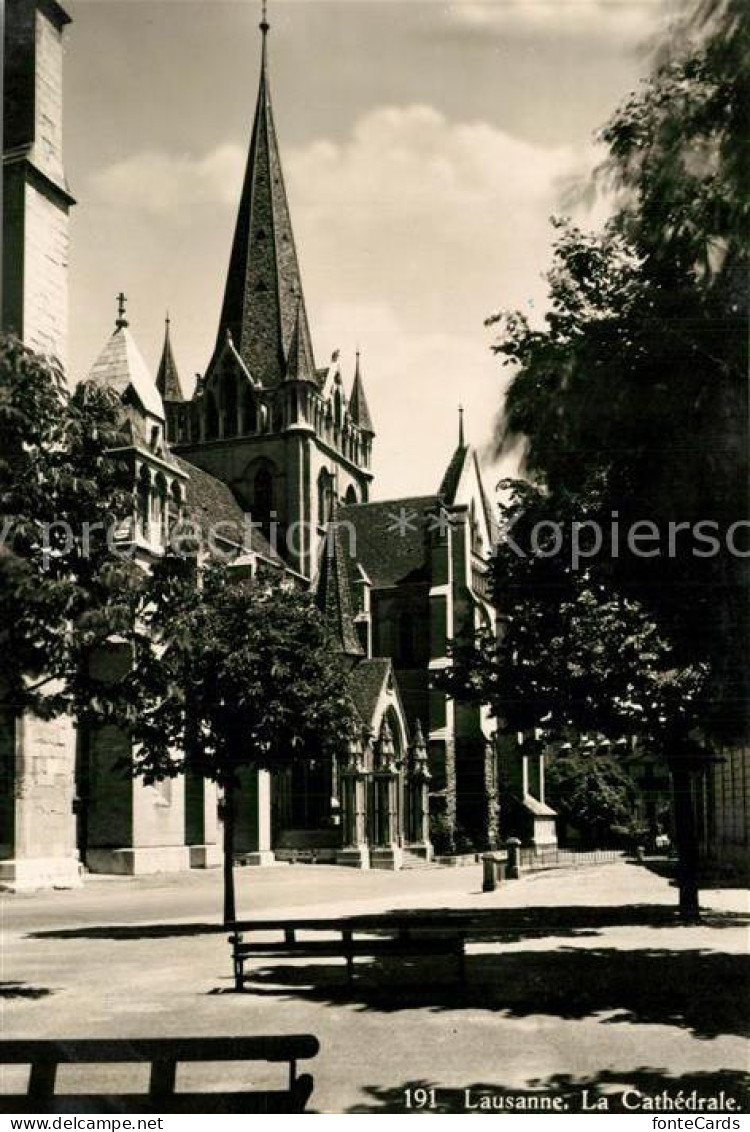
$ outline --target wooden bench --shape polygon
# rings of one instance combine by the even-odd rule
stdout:
[[[31,1066],[26,1094],[0,1094],[0,1113],[61,1112],[79,1113],[134,1112],[174,1113],[197,1112],[284,1113],[303,1112],[313,1090],[313,1077],[309,1074],[297,1075],[297,1061],[314,1057],[320,1048],[316,1036],[307,1034],[263,1037],[222,1037],[96,1040],[0,1040],[0,1065],[23,1064]],[[180,1063],[225,1062],[284,1062],[288,1067],[288,1086],[268,1091],[242,1090],[230,1092],[175,1092],[177,1067]],[[60,1064],[105,1064],[150,1062],[149,1091],[122,1095],[95,1093],[55,1093],[57,1070]]]
[[[437,922],[422,923],[388,915],[341,919],[275,920],[239,921],[229,925],[235,989],[241,991],[248,978],[244,969],[247,959],[270,958],[292,959],[305,957],[320,958],[345,958],[347,981],[351,987],[354,976],[354,958],[359,957],[420,957],[447,955],[456,957],[460,982],[465,980],[465,932]],[[245,935],[274,934],[283,937],[275,940],[245,940]],[[307,935],[326,935],[333,938],[300,938],[300,933]]]

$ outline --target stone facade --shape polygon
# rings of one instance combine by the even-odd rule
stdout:
[[[27,714],[20,716],[5,712],[0,720],[0,888],[23,890],[45,887],[73,887],[80,884],[81,868],[76,846],[74,809],[76,729],[67,717],[46,721]]]
[[[74,202],[68,190],[63,164],[62,129],[63,30],[69,18],[54,0],[18,0],[8,7],[5,30],[5,56],[8,62],[4,96],[5,130],[3,160],[4,185],[3,204],[3,236],[4,240],[2,326],[17,333],[33,349],[67,363],[69,233],[69,209]]]
[[[695,776],[694,789],[695,807],[703,860],[710,869],[746,883],[750,877],[750,748],[741,746],[725,747],[705,772]]]
[[[123,406],[121,449],[132,465],[134,500],[133,524],[121,536],[134,542],[137,562],[147,571],[162,551],[173,521],[198,516],[206,534],[223,543],[244,570],[284,570],[297,585],[314,587],[341,651],[343,671],[362,726],[341,764],[317,762],[280,773],[248,772],[234,797],[237,855],[251,865],[304,856],[361,867],[399,868],[406,853],[430,858],[430,808],[444,811],[454,836],[461,827],[476,845],[494,845],[497,837],[497,760],[486,712],[457,703],[431,688],[431,675],[447,663],[447,641],[495,620],[486,585],[486,562],[494,532],[477,459],[462,437],[437,493],[423,499],[370,504],[373,428],[359,356],[348,391],[336,353],[322,369],[315,362],[270,101],[264,22],[261,74],[250,152],[239,208],[215,349],[190,401],[184,398],[167,326],[163,356],[155,381],[130,332],[123,298],[114,330],[88,376],[118,392]],[[129,773],[135,756],[129,736],[114,728],[77,730],[69,722],[20,720],[0,729],[1,812],[6,821],[0,884],[77,883],[82,864],[91,871],[135,874],[218,864],[221,813],[214,788],[189,775],[148,787]],[[61,31],[67,18],[54,0],[20,0],[26,18],[24,67],[18,70],[19,115],[33,107],[11,161],[6,269],[16,305],[9,321],[33,347],[64,353],[68,210],[61,151]],[[388,509],[416,511],[416,536],[390,531],[374,544],[368,534],[393,520]],[[96,657],[95,664],[115,679],[130,658],[115,646]],[[355,538],[345,551],[335,532],[347,529]]]
[[[364,638],[371,640],[372,656],[391,656],[409,724],[424,723],[429,754],[432,821],[446,841],[445,847],[495,847],[499,836],[498,767],[493,724],[484,708],[458,702],[434,687],[434,675],[449,664],[449,642],[474,633],[481,626],[494,626],[497,615],[489,596],[487,561],[494,539],[493,524],[476,454],[464,440],[462,428],[459,443],[435,495],[343,507],[336,518],[351,546],[352,588],[356,595],[358,619]]]

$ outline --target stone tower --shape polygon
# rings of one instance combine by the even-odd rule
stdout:
[[[5,62],[3,168],[3,228],[2,329],[15,331],[33,350],[56,357],[65,365],[67,358],[69,211],[74,202],[68,190],[63,163],[62,122],[63,32],[70,19],[56,0],[15,0],[6,7],[4,54]]]
[[[262,42],[260,80],[248,160],[235,229],[216,344],[204,378],[200,380],[187,410],[176,401],[167,404],[168,434],[176,439],[179,453],[229,485],[243,508],[263,527],[291,568],[308,580],[315,576],[327,524],[338,502],[361,503],[369,499],[373,429],[358,363],[350,395],[345,388],[336,352],[327,367],[316,367],[271,103],[268,60],[268,22],[261,22]]]

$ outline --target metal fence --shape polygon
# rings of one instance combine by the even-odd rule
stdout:
[[[593,865],[616,862],[623,859],[626,855],[624,851],[618,850],[579,850],[561,849],[535,850],[531,848],[520,848],[519,853],[519,864],[524,869],[544,869],[549,868]]]

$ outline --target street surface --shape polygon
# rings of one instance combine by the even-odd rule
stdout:
[[[407,1087],[436,1087],[438,1106],[461,1109],[467,1087],[517,1092],[539,1089],[570,1097],[573,1110],[584,1087],[591,1097],[636,1089],[649,1096],[667,1088],[742,1095],[741,1081],[748,1066],[748,893],[734,888],[705,893],[706,923],[684,928],[671,920],[677,894],[666,879],[642,867],[621,862],[530,874],[483,895],[479,866],[367,874],[323,865],[237,870],[239,915],[243,918],[304,915],[310,917],[404,909],[475,910],[485,926],[497,927],[498,939],[469,944],[466,988],[457,985],[453,959],[358,961],[359,977],[348,991],[340,960],[258,961],[253,988],[234,994],[227,935],[210,930],[220,923],[221,877],[218,870],[142,879],[90,877],[81,891],[0,896],[0,1018],[3,1037],[112,1037],[314,1033],[322,1051],[307,1067],[316,1077],[311,1110],[330,1113],[404,1111]],[[241,1079],[241,1068],[212,1067],[189,1082],[217,1088]],[[116,1066],[100,1073],[102,1090],[125,1082]],[[7,1069],[0,1089],[21,1088],[20,1071]],[[253,1084],[273,1079],[253,1069]]]

